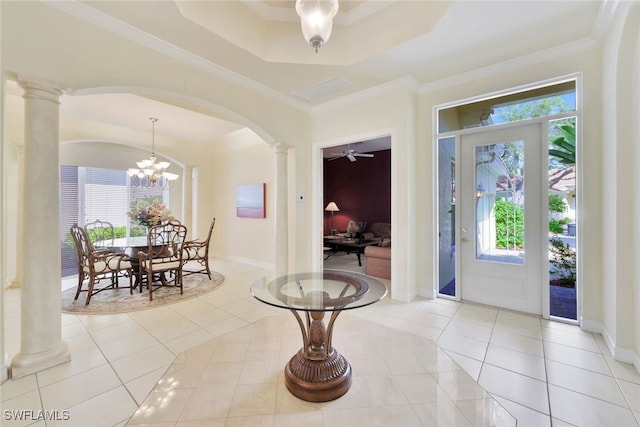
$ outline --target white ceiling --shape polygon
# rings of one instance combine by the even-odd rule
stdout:
[[[46,4],[140,43],[153,38],[154,48],[174,57],[187,52],[190,58],[212,66],[213,71],[248,84],[300,108],[305,108],[401,79],[410,79],[418,85],[435,84],[457,75],[546,51],[555,47],[597,39],[597,30],[607,19],[606,8],[617,1],[527,0],[496,1],[474,0],[407,1],[403,0],[341,0],[331,39],[317,54],[304,41],[292,0],[180,1],[83,1],[61,2],[45,0]],[[107,122],[148,130],[150,116],[158,116],[157,132],[182,136],[194,141],[208,140],[241,127],[234,123],[134,95],[111,95],[66,96],[62,106],[62,114],[98,117]],[[190,114],[189,121],[179,119]]]

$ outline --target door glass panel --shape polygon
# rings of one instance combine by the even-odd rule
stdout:
[[[577,320],[577,270],[576,221],[577,217],[576,204],[577,189],[576,174],[576,117],[549,122],[549,152],[548,161],[549,185],[548,189],[549,241],[550,314],[549,315],[566,319]]]
[[[438,268],[439,282],[438,290],[440,294],[455,296],[455,225],[456,203],[456,185],[455,178],[456,174],[455,149],[455,137],[438,139],[438,206],[439,262]]]
[[[475,153],[475,199],[476,213],[475,218],[476,256],[476,260],[499,262],[514,264],[524,264],[525,254],[524,227],[524,140],[513,141],[476,146]]]

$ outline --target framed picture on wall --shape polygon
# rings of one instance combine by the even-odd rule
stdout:
[[[252,218],[266,218],[266,183],[258,183],[256,184],[248,184],[238,185],[236,191],[236,209],[237,217]]]

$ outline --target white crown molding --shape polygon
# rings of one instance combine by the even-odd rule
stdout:
[[[596,40],[589,38],[585,38],[580,40],[555,47],[495,64],[452,76],[447,78],[421,85],[418,91],[420,95],[431,93],[451,87],[489,77],[498,74],[516,70],[543,62],[565,57],[577,53],[591,50],[599,47],[600,45]]]
[[[98,27],[106,30],[161,53],[169,57],[218,77],[302,111],[308,112],[310,107],[303,103],[264,85],[240,75],[230,70],[158,38],[131,25],[106,14],[76,0],[69,1],[41,0],[47,5]]]
[[[412,76],[407,76],[359,91],[355,93],[322,103],[311,107],[313,113],[342,106],[368,99],[399,89],[408,89],[412,91],[416,91],[418,87],[417,83]]]
[[[272,21],[296,22],[300,20],[295,11],[295,3],[291,1],[291,8],[271,6],[262,1],[250,0],[241,0],[245,5],[263,18]],[[378,0],[372,1],[370,0],[359,5],[348,11],[339,11],[338,15],[334,18],[334,23],[347,26],[367,17],[383,9],[393,3],[393,0]]]

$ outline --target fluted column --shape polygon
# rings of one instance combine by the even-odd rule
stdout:
[[[287,160],[288,146],[278,143],[274,147],[276,162],[275,210],[275,267],[276,275],[288,274],[288,174]]]
[[[11,365],[11,375],[14,379],[69,361],[70,357],[67,344],[61,340],[61,316],[60,312],[61,290],[61,256],[59,184],[59,99],[63,90],[53,84],[20,78],[20,84],[25,92],[25,150],[22,192],[24,196],[23,222],[23,253],[18,255],[19,261],[24,263],[21,297],[21,350],[13,359]]]
[[[21,254],[23,250],[23,238],[16,238],[15,235],[19,236],[23,235],[23,204],[24,199],[22,191],[16,191],[16,197],[11,199],[16,201],[15,234],[13,237],[15,240],[15,254]],[[24,166],[24,145],[20,144],[12,144],[15,154],[16,167],[15,172],[16,176],[14,176],[18,186],[21,187],[22,177]],[[11,288],[19,288],[22,286],[23,276],[23,270],[24,264],[21,262],[15,262],[15,274],[10,285]],[[11,189],[14,191],[17,189]]]

